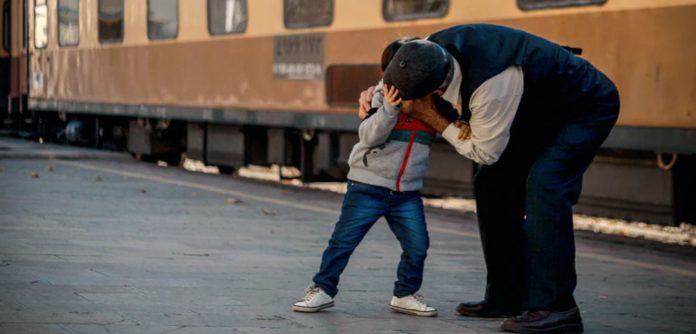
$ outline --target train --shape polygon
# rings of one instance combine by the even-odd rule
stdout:
[[[671,225],[696,222],[696,43],[692,43],[696,25],[696,0],[302,0],[0,0],[2,7],[0,65],[0,115],[3,133],[32,139],[127,151],[142,160],[163,160],[176,165],[183,156],[216,166],[226,174],[246,165],[296,166],[303,180],[345,180],[349,152],[357,139],[357,101],[360,92],[380,79],[379,58],[385,44],[404,35],[423,37],[449,26],[468,23],[492,23],[522,29],[560,44],[582,49],[583,56],[614,80],[623,98],[620,120],[583,178],[583,195],[574,210],[581,213]],[[472,181],[477,165],[457,155],[442,139],[434,144],[423,192],[436,196],[473,196]]]

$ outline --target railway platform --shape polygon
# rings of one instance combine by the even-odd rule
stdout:
[[[125,154],[28,142],[0,137],[0,333],[497,333],[500,320],[471,319],[457,316],[454,310],[459,301],[480,299],[486,277],[475,216],[432,209],[427,211],[431,243],[422,292],[429,303],[440,310],[437,318],[418,318],[390,312],[388,305],[401,249],[385,223],[377,223],[354,254],[342,280],[334,308],[315,314],[293,313],[291,307],[318,268],[320,257],[338,216],[342,195],[240,178],[199,173],[135,161]],[[583,232],[577,235],[578,298],[587,333],[696,333],[696,259],[692,253],[653,249],[609,241]]]

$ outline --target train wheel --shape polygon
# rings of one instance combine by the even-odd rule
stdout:
[[[221,174],[230,175],[234,173],[235,169],[234,167],[230,166],[225,166],[219,165],[217,166],[220,173]]]

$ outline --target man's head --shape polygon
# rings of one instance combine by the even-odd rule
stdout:
[[[381,58],[381,68],[382,72],[384,72],[394,56],[402,46],[408,42],[420,39],[417,37],[412,37],[404,36],[388,44],[383,51]]]
[[[446,50],[437,44],[426,40],[415,40],[403,44],[398,50],[384,72],[384,82],[389,85],[394,85],[399,89],[400,95],[404,100],[416,99],[421,97],[430,95],[438,89],[443,90],[449,83],[452,77],[453,70],[452,57]]]

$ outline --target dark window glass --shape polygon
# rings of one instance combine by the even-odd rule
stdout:
[[[337,107],[357,107],[357,99],[354,97],[360,95],[364,88],[373,85],[383,76],[380,65],[352,65],[332,65],[327,68],[326,73],[327,77],[326,81],[326,89],[327,101],[329,105]]]
[[[519,7],[524,10],[529,10],[551,8],[577,6],[600,5],[604,4],[608,0],[518,0],[517,2]]]
[[[11,27],[10,22],[10,1],[5,1],[3,5],[3,12],[2,16],[3,24],[3,37],[2,35],[3,43],[3,47],[5,51],[9,52],[11,47],[10,42],[10,31]]]
[[[383,15],[386,21],[415,20],[425,18],[431,18],[442,17],[446,15],[449,8],[449,0],[383,0]]]
[[[60,46],[76,46],[79,42],[79,0],[58,0],[58,41]]]
[[[179,11],[178,4],[178,0],[148,0],[148,36],[150,40],[169,39],[173,39],[177,37],[178,33],[178,17]]]
[[[284,0],[284,20],[286,28],[301,28],[321,26],[326,26],[330,25],[333,19],[333,0]]]
[[[238,33],[244,32],[246,30],[247,20],[247,11],[246,0],[208,0],[208,23],[209,33],[213,35],[218,35]]]
[[[46,47],[48,42],[48,7],[45,0],[38,0],[34,8],[34,44],[36,49],[42,49]]]
[[[98,37],[100,43],[120,43],[123,39],[124,5],[124,0],[99,0],[98,7]]]

